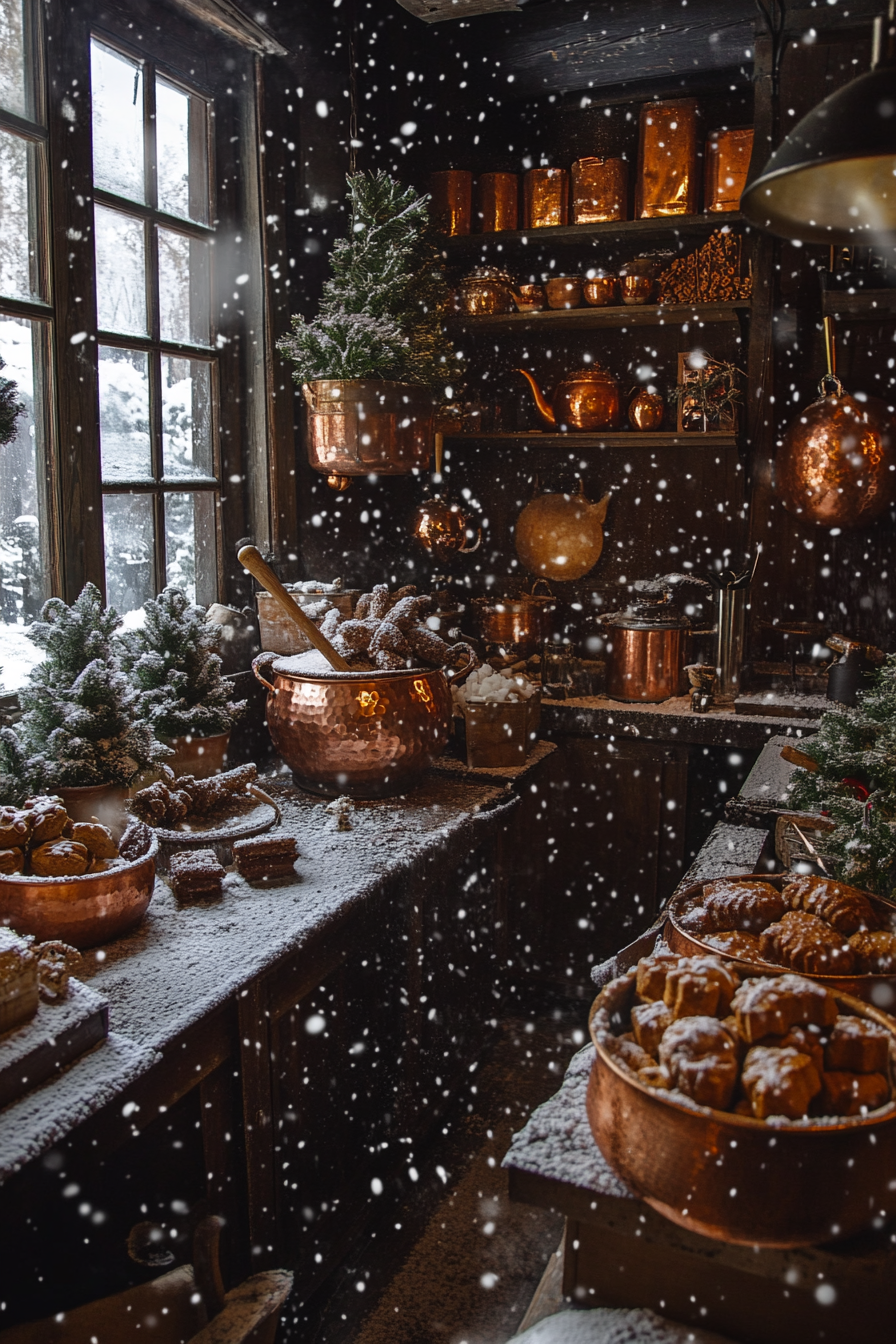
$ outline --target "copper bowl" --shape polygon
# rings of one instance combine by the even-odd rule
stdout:
[[[751,974],[781,975],[791,968],[771,963],[747,963],[707,944],[697,935],[686,931],[678,922],[678,917],[689,900],[702,892],[704,883],[697,883],[688,886],[673,897],[667,909],[667,919],[664,936],[669,948],[682,955],[710,955],[736,964],[738,969],[749,966]],[[879,1008],[892,1011],[896,1002],[896,975],[862,973],[850,976],[813,974],[811,978],[832,991],[852,995]],[[893,907],[868,891],[864,894],[881,916],[884,928],[891,928],[894,912]],[[793,873],[770,875],[757,874],[743,880],[767,882],[779,889],[795,878]]]
[[[619,293],[619,283],[616,276],[607,274],[598,274],[585,279],[583,293],[587,304],[591,306],[608,306],[618,303]]]
[[[303,673],[294,659],[262,654],[253,661],[254,676],[268,689],[267,722],[274,746],[292,771],[296,783],[305,790],[327,796],[345,795],[362,798],[389,796],[407,791],[442,751],[450,734],[452,711],[450,684],[470,668],[451,673],[429,668],[383,672],[333,672],[326,675]]]
[[[568,309],[580,307],[583,293],[583,281],[581,276],[558,276],[545,281],[544,289],[550,309]]]
[[[853,1235],[880,1217],[886,1219],[896,1211],[896,1101],[863,1117],[772,1123],[703,1107],[650,1088],[613,1059],[602,1043],[634,999],[636,968],[607,985],[591,1008],[590,1024],[596,1055],[585,1100],[592,1132],[599,1149],[618,1175],[654,1209],[681,1227],[723,1242],[754,1246],[789,1247],[822,1243]],[[882,1026],[892,1036],[891,1061],[896,1047],[896,1020],[852,996],[836,993],[840,1008]]]
[[[104,872],[74,877],[42,878],[18,875],[0,876],[0,922],[23,935],[32,935],[40,941],[60,940],[82,950],[111,941],[138,923],[145,913],[153,894],[158,843],[154,835],[147,851],[140,859]]]
[[[513,295],[517,309],[521,312],[536,312],[544,309],[546,300],[544,288],[541,284],[527,283],[518,286]]]

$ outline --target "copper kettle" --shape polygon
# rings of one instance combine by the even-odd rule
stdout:
[[[862,403],[845,392],[836,374],[828,373],[819,385],[820,396],[788,427],[776,460],[776,485],[783,507],[806,521],[828,527],[850,528],[864,526],[881,515],[893,499],[896,458],[892,419],[883,403],[872,397]]]
[[[444,560],[455,554],[468,554],[477,550],[481,543],[482,535],[481,528],[472,529],[460,504],[437,495],[423,501],[415,510],[412,521],[411,534],[418,543]],[[475,537],[472,545],[467,543]]]
[[[590,432],[617,429],[621,420],[621,396],[617,380],[599,364],[595,363],[566,376],[557,386],[548,402],[530,373],[523,369],[518,370],[530,384],[538,412],[547,426],[554,429]]]

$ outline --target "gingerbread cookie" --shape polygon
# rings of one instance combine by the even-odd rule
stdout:
[[[85,874],[91,860],[86,846],[67,839],[55,839],[44,844],[32,851],[30,859],[32,875],[48,877],[79,876]]]

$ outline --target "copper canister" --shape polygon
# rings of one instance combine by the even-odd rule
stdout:
[[[432,173],[430,178],[431,208],[433,218],[442,232],[450,236],[467,235],[471,232],[472,198],[472,173],[464,170],[446,170]]]
[[[706,142],[704,173],[704,208],[707,212],[716,213],[735,211],[739,210],[741,194],[745,185],[751,159],[754,133],[752,128],[731,128],[712,132]]]
[[[518,224],[518,178],[516,174],[507,172],[482,173],[478,181],[478,211],[479,227],[482,234],[516,229]]]
[[[567,225],[569,221],[568,201],[569,191],[569,175],[566,169],[541,167],[528,170],[524,180],[524,229]]]
[[[697,153],[698,105],[694,98],[644,104],[641,112],[638,172],[635,218],[658,218],[695,213],[698,205],[697,186]]]
[[[581,158],[573,163],[571,170],[571,213],[573,224],[588,224],[627,219],[628,166],[624,159],[590,156]]]

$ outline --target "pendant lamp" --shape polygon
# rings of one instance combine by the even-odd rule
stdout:
[[[890,0],[889,17],[875,19],[872,69],[824,100],[797,124],[771,156],[761,175],[747,187],[741,199],[741,210],[749,221],[781,237],[835,245],[896,245],[896,63],[894,59],[894,0]]]

